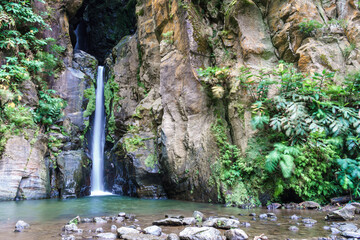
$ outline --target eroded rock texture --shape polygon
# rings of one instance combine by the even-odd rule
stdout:
[[[359,40],[359,7],[355,1],[254,1],[250,0],[238,1],[168,1],[163,0],[149,1],[138,1],[136,11],[138,18],[136,34],[123,38],[108,57],[106,61],[112,75],[119,88],[118,97],[121,99],[112,106],[117,130],[111,134],[115,142],[109,154],[108,162],[110,167],[120,163],[132,169],[129,177],[139,197],[150,196],[142,190],[154,186],[158,189],[162,188],[169,198],[203,201],[223,201],[227,194],[232,194],[231,189],[225,190],[219,182],[213,180],[219,150],[211,130],[217,115],[225,119],[229,130],[228,135],[244,154],[255,132],[250,127],[251,113],[249,106],[249,96],[240,90],[230,91],[228,98],[214,103],[201,85],[196,70],[213,65],[229,67],[232,75],[236,75],[242,66],[258,71],[274,68],[280,60],[292,62],[304,73],[320,72],[324,69],[342,74],[358,69],[360,61],[358,48]],[[300,31],[299,23],[309,20],[317,20],[323,27],[307,33]],[[155,190],[152,195],[159,197],[163,192]],[[269,93],[275,95],[276,91]]]

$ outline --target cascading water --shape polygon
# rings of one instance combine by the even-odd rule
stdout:
[[[105,132],[105,124],[104,101],[104,67],[99,65],[98,70],[97,82],[96,97],[96,103],[95,116],[93,128],[92,139],[92,166],[91,189],[91,195],[106,195],[111,193],[104,192],[104,154]]]

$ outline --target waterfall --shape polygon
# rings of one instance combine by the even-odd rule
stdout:
[[[95,115],[93,127],[92,131],[92,164],[91,191],[91,195],[104,195],[109,193],[104,192],[104,154],[105,132],[105,125],[104,98],[104,67],[99,65],[98,70],[97,81],[96,98],[96,102]]]

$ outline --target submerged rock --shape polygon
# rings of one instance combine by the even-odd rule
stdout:
[[[181,240],[222,240],[221,234],[220,231],[214,228],[210,227],[199,227],[201,228],[195,227],[186,227],[179,235]]]
[[[31,226],[27,223],[21,220],[20,220],[16,223],[15,228],[14,232],[15,231],[16,232],[20,232],[24,230],[25,229],[31,228],[29,227]]]
[[[313,219],[307,218],[306,218],[301,221],[305,224],[308,224],[312,225],[316,223],[317,223],[317,221]]]
[[[294,216],[293,214],[290,218],[293,220],[298,220],[300,217],[294,214]]]
[[[269,205],[267,205],[267,209],[271,210],[280,208],[281,206],[281,204],[277,203],[273,203]]]
[[[294,231],[294,232],[299,230],[299,228],[295,226],[291,226],[288,228],[290,231]]]
[[[328,214],[327,215],[325,219],[327,220],[336,221],[346,221],[353,220],[355,216],[355,207],[349,204],[348,203],[345,207],[339,210],[336,210]]]
[[[360,238],[360,233],[356,232],[346,231],[344,232],[342,232],[341,235],[348,238]]]
[[[227,230],[225,233],[226,240],[241,240],[248,239],[248,236],[243,230],[239,229],[230,229],[232,230]]]
[[[112,225],[111,227],[111,231],[116,231],[117,230],[117,226],[116,225]]]
[[[331,230],[331,233],[335,235],[340,233],[342,231],[338,230],[340,229],[334,228],[329,229]]]

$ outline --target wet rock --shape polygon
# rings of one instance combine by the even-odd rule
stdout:
[[[261,219],[267,219],[268,217],[268,215],[266,214],[260,214],[259,217]]]
[[[355,211],[356,214],[360,214],[360,203],[358,202],[354,202],[350,204],[356,208]]]
[[[82,218],[81,221],[83,223],[87,223],[94,222],[94,219],[86,218]]]
[[[288,228],[290,231],[294,231],[294,232],[299,230],[299,228],[295,226],[291,226]]]
[[[194,227],[186,227],[179,235],[181,240],[222,240],[221,234],[220,231],[214,228],[210,227],[200,227],[202,228]]]
[[[151,226],[146,228],[145,227],[144,232],[147,234],[155,235],[156,236],[160,236],[162,233],[162,229],[160,227],[156,226]]]
[[[248,236],[243,230],[239,229],[230,229],[232,230],[227,230],[225,233],[226,240],[239,240],[248,239]]]
[[[294,214],[294,215],[291,216],[290,219],[295,220],[299,220],[300,217]]]
[[[267,209],[271,210],[280,208],[281,206],[281,204],[277,203],[273,203],[269,205],[268,204]]]
[[[31,228],[29,227],[31,226],[27,223],[21,220],[20,220],[16,223],[15,228],[15,230],[13,231],[17,232],[21,232],[25,229]]]
[[[249,216],[256,216],[256,213],[250,213]]]
[[[284,208],[287,209],[298,209],[299,208],[299,204],[295,203],[287,203],[289,204],[284,204]]]
[[[309,209],[319,209],[321,207],[320,204],[317,203],[313,201],[306,201],[299,204],[299,205],[304,208]]]
[[[171,235],[170,233],[166,239],[167,240],[180,240],[179,236],[173,233],[171,233]]]
[[[112,225],[111,227],[111,231],[116,231],[117,230],[117,226],[116,225]]]
[[[327,215],[325,218],[326,220],[337,221],[346,221],[353,220],[355,215],[355,207],[349,204],[346,205],[346,206],[339,210],[336,210],[328,214]]]
[[[133,233],[125,235],[122,236],[122,239],[125,240],[165,240],[166,238],[166,236],[164,235],[160,236],[156,236],[147,234]]]
[[[103,228],[98,228],[94,231],[97,233],[103,233],[104,232]]]
[[[184,225],[192,225],[197,223],[195,222],[197,222],[195,218],[191,217],[187,217],[189,218],[183,218],[182,221]]]
[[[194,211],[193,213],[193,217],[197,220],[195,221],[205,221],[206,218],[205,218],[204,214],[198,211]]]
[[[119,238],[123,238],[123,235],[139,234],[141,232],[137,230],[132,228],[126,227],[121,227],[117,229],[117,235]]]
[[[99,223],[107,223],[107,221],[100,217],[94,217],[94,222]]]
[[[203,223],[203,226],[208,227],[213,227],[222,229],[226,229],[237,228],[240,226],[240,222],[237,220],[232,219],[228,218],[214,218],[208,220]]]
[[[173,218],[182,219],[185,217],[181,215],[175,215],[167,214],[166,213],[165,218]]]
[[[124,212],[120,212],[118,215],[118,217],[124,217],[125,218],[126,217],[126,213]]]
[[[346,231],[344,232],[342,232],[341,235],[348,238],[356,238],[354,239],[360,238],[360,233],[356,232]]]
[[[183,223],[181,219],[171,218],[165,218],[167,219],[160,220],[153,222],[153,225],[157,225],[162,226],[160,225],[167,226],[178,226],[183,225]]]
[[[340,224],[338,228],[341,231],[343,231],[356,232],[358,229],[356,225],[348,223],[343,223],[345,224]]]
[[[329,229],[331,230],[331,233],[335,235],[340,233],[342,231],[338,230],[340,229],[334,228]]]
[[[113,233],[100,233],[96,235],[98,238],[105,239],[116,239],[117,237],[117,235]]]
[[[306,218],[301,221],[305,224],[308,224],[312,225],[316,223],[317,223],[317,221],[313,219],[307,218]]]

